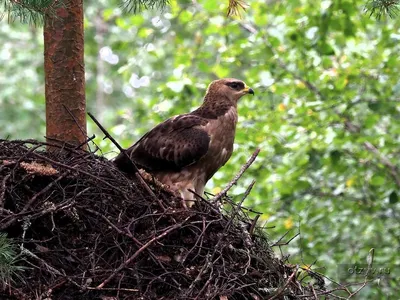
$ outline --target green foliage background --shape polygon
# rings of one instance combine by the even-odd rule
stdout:
[[[374,265],[391,273],[369,284],[359,294],[360,299],[398,299],[400,271],[400,205],[398,201],[400,187],[399,152],[400,135],[399,20],[382,17],[376,20],[363,11],[365,0],[317,1],[313,0],[273,1],[249,0],[249,9],[239,18],[226,18],[225,13],[228,1],[173,1],[162,11],[145,11],[137,15],[123,13],[117,1],[101,1],[85,2],[85,51],[88,108],[123,146],[127,147],[157,123],[173,115],[186,112],[198,106],[209,82],[220,77],[234,77],[242,79],[257,92],[255,96],[243,98],[239,106],[240,116],[233,157],[208,185],[209,192],[216,192],[227,183],[256,148],[260,146],[261,152],[256,162],[230,194],[239,200],[253,178],[258,182],[244,204],[265,214],[260,218],[274,242],[289,231],[283,241],[301,232],[288,246],[281,247],[291,263],[309,266],[337,281],[363,282],[364,278],[345,271],[351,267],[365,265],[370,248],[375,248]],[[42,29],[16,23],[10,24],[3,20],[0,24],[0,136],[14,139],[43,138],[45,131],[45,116]],[[96,133],[98,145],[109,158],[116,155],[113,145],[101,139],[102,135],[93,123],[89,122],[89,134]]]

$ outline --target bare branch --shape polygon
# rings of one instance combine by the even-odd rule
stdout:
[[[298,268],[297,266],[289,277],[284,286],[281,288],[279,290],[276,294],[268,299],[269,300],[277,299],[285,290],[286,288],[290,283],[294,277],[298,270]]]
[[[232,187],[232,186],[236,184],[243,174],[251,165],[254,162],[260,151],[260,150],[261,149],[257,148],[249,159],[246,163],[247,164],[243,165],[241,169],[236,175],[222,191],[215,196],[212,200],[212,202],[216,202],[228,192]]]
[[[144,179],[139,171],[139,170],[134,162],[131,158],[126,152],[119,144],[108,132],[93,115],[89,112],[87,113],[90,117],[106,136],[119,150],[129,161],[132,164],[136,178],[138,179],[141,184],[152,197],[158,202],[159,202],[160,206],[165,210],[165,208],[161,201],[156,196]]]

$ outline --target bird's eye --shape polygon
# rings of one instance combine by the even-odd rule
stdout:
[[[239,89],[240,88],[240,84],[237,82],[232,82],[227,85],[234,89]]]

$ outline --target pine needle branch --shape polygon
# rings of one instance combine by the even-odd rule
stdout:
[[[140,12],[144,10],[157,8],[158,9],[163,9],[169,2],[169,0],[122,0],[122,6],[125,11],[130,13],[132,12],[135,14]]]
[[[393,18],[397,16],[400,11],[400,0],[368,0],[364,11],[369,12],[370,16],[370,17],[374,15],[377,20],[380,20],[382,16],[387,15],[391,18]]]
[[[42,25],[44,22],[44,16],[47,14],[54,15],[57,8],[58,8],[64,5],[64,0],[4,0],[2,5],[2,11],[0,8],[0,20],[7,16],[8,22],[13,22],[17,20],[22,23],[26,23],[36,25]]]
[[[26,268],[21,266],[17,266],[16,263],[18,259],[17,250],[16,252],[17,247],[11,240],[7,238],[6,234],[0,233],[0,281],[3,287],[8,284],[14,279],[12,278],[18,276],[18,272]]]

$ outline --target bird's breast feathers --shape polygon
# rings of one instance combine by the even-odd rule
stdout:
[[[232,154],[235,135],[235,131],[237,120],[237,111],[235,107],[231,107],[225,114],[215,119],[209,120],[206,125],[200,126],[206,131],[210,137],[209,147],[207,152],[203,158],[198,163],[205,166],[207,180],[222,166],[228,161]]]
[[[235,107],[232,107],[224,114],[215,119],[209,119],[201,124],[195,126],[195,128],[207,134],[209,138],[208,148],[206,152],[193,163],[176,172],[171,170],[163,170],[154,174],[160,179],[160,181],[179,190],[187,190],[187,188],[193,189],[193,188],[201,194],[207,181],[228,161],[232,154],[237,118],[237,111]]]

